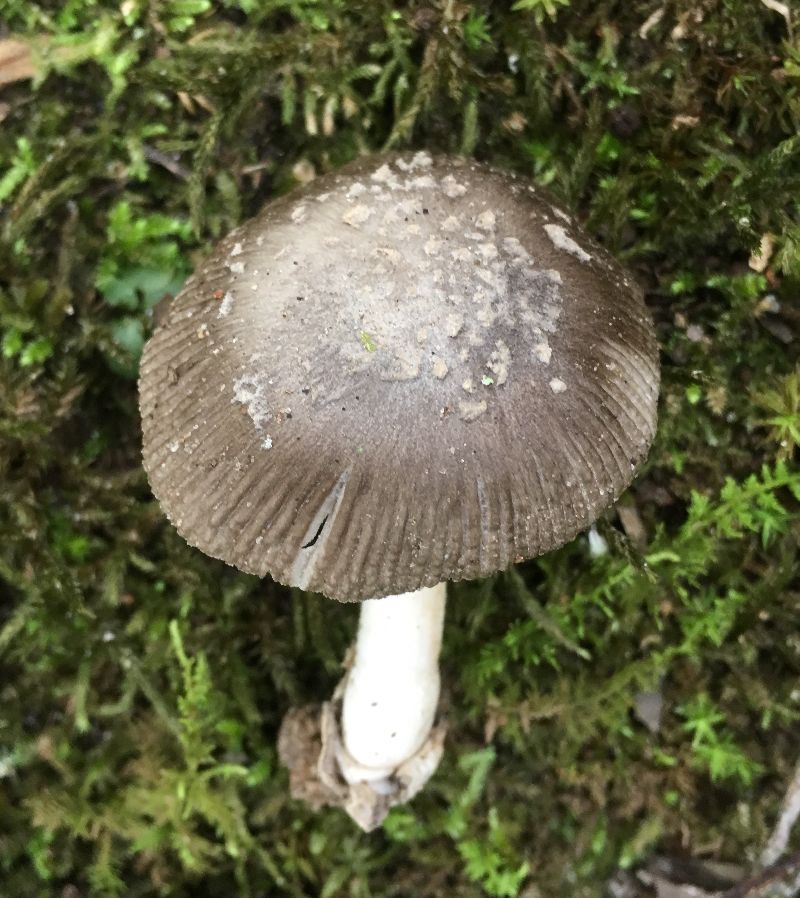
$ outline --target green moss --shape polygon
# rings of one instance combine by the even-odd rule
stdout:
[[[35,39],[36,80],[4,87],[1,100],[0,429],[0,894],[51,897],[70,884],[92,896],[514,895],[533,884],[544,894],[599,895],[612,872],[676,845],[729,860],[753,858],[769,831],[798,750],[800,650],[796,292],[800,286],[800,57],[779,14],[760,3],[669,4],[600,2],[390,4],[381,0],[174,0],[158,3],[75,0],[62,4],[9,0],[3,21],[13,33]],[[337,810],[314,814],[291,801],[275,752],[276,731],[287,707],[329,696],[354,627],[356,610],[237,573],[187,547],[162,517],[140,468],[135,373],[155,302],[179,285],[213,241],[310,171],[326,171],[367,150],[406,145],[473,154],[548,184],[640,278],[664,349],[660,432],[646,469],[624,502],[638,514],[645,538],[627,535],[613,511],[599,525],[610,551],[592,559],[584,538],[511,572],[452,589],[443,665],[451,724],[445,763],[422,795],[390,816],[383,831],[366,838]],[[637,691],[655,688],[665,696],[661,730],[652,735],[633,713]],[[747,265],[767,234],[772,254]]]

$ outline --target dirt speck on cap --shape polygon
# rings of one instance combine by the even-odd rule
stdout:
[[[574,256],[584,263],[591,261],[592,256],[588,253],[566,233],[564,226],[552,224],[544,224],[544,229],[554,246],[558,249],[568,253]]]
[[[373,209],[363,204],[358,204],[347,210],[342,216],[342,221],[349,226],[356,228],[365,223],[373,214]]]
[[[488,406],[487,401],[482,399],[477,401],[465,401],[463,400],[459,402],[459,417],[466,422],[471,422],[476,420],[486,412]]]

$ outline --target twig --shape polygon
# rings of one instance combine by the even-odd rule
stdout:
[[[767,867],[773,864],[783,855],[786,850],[792,830],[800,814],[800,762],[798,762],[791,782],[784,797],[778,821],[760,857],[760,862],[763,867]]]
[[[175,176],[183,180],[188,180],[191,174],[189,170],[182,165],[173,157],[147,144],[143,144],[143,152],[146,159],[162,167]]]
[[[761,0],[762,4],[766,7],[782,16],[786,22],[787,28],[791,36],[792,30],[792,23],[791,14],[789,6],[777,0]]]
[[[590,654],[567,636],[550,616],[545,609],[529,591],[521,576],[516,569],[512,567],[506,573],[507,581],[513,590],[524,609],[535,623],[556,642],[571,652],[586,660],[590,660]]]
[[[640,28],[638,33],[640,38],[646,39],[651,29],[657,25],[662,19],[665,13],[665,8],[662,6],[654,11],[645,21]]]
[[[755,876],[743,881],[732,888],[720,894],[718,898],[766,898],[766,896],[785,896],[789,898],[797,894],[797,890],[800,885],[800,852],[792,855],[780,863],[772,865]]]

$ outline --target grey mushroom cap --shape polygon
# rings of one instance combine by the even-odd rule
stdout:
[[[640,290],[623,269],[538,187],[479,163],[421,152],[363,159],[271,203],[256,217],[223,240],[172,303],[144,350],[139,381],[145,465],[155,497],[188,543],[241,569],[345,601],[401,593],[439,582],[483,576],[562,545],[584,529],[629,486],[654,437],[659,377],[657,345]]]

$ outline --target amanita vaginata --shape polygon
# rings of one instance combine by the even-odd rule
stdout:
[[[445,581],[481,577],[558,547],[589,526],[630,483],[654,436],[659,375],[656,341],[640,290],[620,266],[540,190],[523,180],[475,162],[421,152],[362,159],[269,204],[261,214],[225,238],[177,296],[143,352],[140,386],[145,468],[162,508],[188,543],[243,570],[347,602],[364,601],[355,653],[334,705],[326,704],[322,719],[292,717],[281,743],[296,789],[318,802],[342,803],[364,828],[375,827],[390,806],[417,791],[439,762],[443,729],[433,726],[439,694],[438,656],[444,615]],[[299,743],[321,728],[325,748],[310,759]]]

